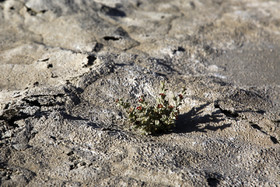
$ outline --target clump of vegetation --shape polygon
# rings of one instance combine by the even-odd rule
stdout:
[[[179,113],[179,106],[182,105],[183,96],[187,90],[183,88],[182,92],[175,96],[173,93],[172,102],[168,99],[166,93],[168,89],[164,88],[166,87],[163,81],[161,84],[161,90],[156,100],[156,104],[154,105],[150,104],[146,101],[144,96],[140,96],[138,99],[137,106],[133,106],[128,102],[127,102],[122,99],[117,99],[116,104],[124,108],[126,112],[130,122],[137,128],[143,130],[145,134],[150,134],[152,135],[169,131],[173,127],[175,126],[175,122],[178,117]]]

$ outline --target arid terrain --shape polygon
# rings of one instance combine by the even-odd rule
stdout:
[[[280,1],[274,0],[120,0],[78,0],[74,1],[38,0],[0,0],[0,186],[160,186],[268,186],[280,186],[280,8]],[[133,101],[143,94],[151,103],[158,95],[161,81],[165,81],[170,92],[178,93],[183,86],[187,88],[176,124],[172,131],[155,136],[143,135],[132,128],[123,110],[116,106],[115,99],[122,98]]]

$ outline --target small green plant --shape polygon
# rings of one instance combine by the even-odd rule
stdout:
[[[165,132],[170,130],[175,124],[175,120],[177,119],[179,112],[179,106],[182,105],[183,96],[187,89],[183,88],[182,92],[176,96],[173,93],[173,106],[167,97],[166,93],[167,90],[163,81],[161,84],[161,90],[159,94],[155,105],[151,105],[147,103],[143,95],[138,98],[137,106],[133,106],[129,103],[120,99],[115,100],[118,105],[124,108],[131,123],[135,125],[135,127],[141,129],[147,134],[155,134]]]

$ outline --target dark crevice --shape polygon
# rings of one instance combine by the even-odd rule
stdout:
[[[271,136],[270,137],[271,141],[275,144],[278,144],[279,143],[277,139],[275,137]]]
[[[184,48],[179,46],[177,49],[173,50],[173,54],[175,54],[177,52],[185,52],[185,49]]]
[[[252,126],[255,130],[256,129],[265,134],[268,135],[265,131],[263,131],[261,127],[258,125],[251,122],[250,121],[251,128]]]
[[[34,95],[30,97],[24,98],[22,100],[29,104],[31,106],[35,106],[40,107],[45,106],[49,107],[56,106],[60,106],[64,105],[64,102],[60,102],[56,100],[59,96],[59,98],[65,97],[65,94],[59,94],[55,95],[48,95],[50,96],[44,95]],[[47,104],[46,101],[42,101],[45,103],[40,102],[39,98],[43,98],[47,100]]]
[[[86,58],[88,59],[88,63],[83,67],[88,67],[92,66],[95,60],[97,59],[95,55],[90,55]]]
[[[37,14],[38,13],[30,8],[26,7],[28,13],[32,16],[36,16]]]
[[[206,177],[208,185],[211,187],[217,187],[220,183],[221,178],[222,180],[222,175],[218,173],[206,173]]]
[[[44,59],[40,60],[41,62],[45,62],[49,60],[49,58]]]
[[[69,151],[71,152],[67,153],[67,156],[71,156],[75,153],[73,151]]]
[[[185,49],[183,47],[179,46],[177,50],[177,51],[184,52],[185,52]]]
[[[111,36],[106,36],[102,38],[105,39],[103,40],[110,41],[110,40],[115,41],[119,40],[122,38]]]
[[[115,63],[116,66],[118,66],[122,67],[130,65],[131,64],[119,63]]]
[[[7,114],[7,117],[5,114],[1,116],[0,115],[0,120],[3,120],[7,122],[9,126],[16,128],[19,127],[15,122],[16,121],[28,118],[29,117],[31,116],[25,113],[19,112],[18,112],[14,114]]]
[[[76,166],[72,165],[71,164],[69,170],[72,170],[76,168]]]
[[[251,128],[252,127],[255,129],[259,130],[263,132],[261,128],[261,127],[256,124],[251,124]]]
[[[25,99],[22,100],[24,101],[30,105],[31,106],[36,106],[41,107],[42,105],[37,101],[39,100],[33,100],[33,101]]]
[[[219,180],[215,178],[210,177],[208,178],[207,179],[208,185],[211,187],[217,187],[217,185],[218,185],[220,181]]]
[[[255,130],[256,129],[265,134],[268,135],[265,131],[263,131],[261,127],[258,125],[251,122],[250,121],[251,128],[252,126]]]
[[[51,136],[49,137],[55,141],[57,141],[57,138],[53,136]]]
[[[14,123],[16,121],[14,120],[11,120],[7,121],[8,125],[12,127],[16,128],[20,127],[18,125]]]
[[[120,10],[116,8],[114,8],[107,6],[103,5],[101,8],[101,12],[102,12],[109,16],[116,17],[125,17],[126,15],[126,13],[125,12]]]
[[[47,66],[48,70],[49,68],[53,68],[53,64],[48,64]]]
[[[43,13],[47,12],[47,10],[43,10],[36,12],[38,11],[33,10],[33,9],[26,6],[25,6],[27,11],[31,16],[35,16],[39,13]]]
[[[4,110],[8,109],[9,108],[9,104],[6,104],[4,108]]]
[[[39,82],[37,81],[33,83],[33,86],[39,86]]]
[[[66,94],[62,94],[48,95],[43,94],[39,95],[34,95],[36,94],[33,95],[28,98],[33,98],[46,97],[51,97],[52,96],[56,98],[57,97],[64,97],[65,95]]]
[[[257,110],[256,113],[263,114],[265,114],[267,112],[263,110]]]
[[[64,103],[53,101],[49,101],[49,103],[45,104],[40,103],[38,100],[31,100],[23,99],[23,101],[24,101],[30,105],[31,106],[44,107],[42,106],[51,107],[59,105],[58,106],[64,105],[62,104]]]

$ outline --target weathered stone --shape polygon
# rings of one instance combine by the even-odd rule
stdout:
[[[28,0],[0,0],[0,175],[0,186],[178,186],[279,186],[280,134],[280,91],[279,62],[280,36],[279,31],[280,21],[280,3],[276,1],[247,0],[229,1],[205,0],[198,1],[162,0],[153,1],[97,0],[58,1]],[[135,102],[138,96],[145,95],[148,101],[153,102],[158,93],[160,84],[163,80],[167,82],[167,88],[176,94],[184,85],[187,89],[175,128],[171,132],[155,136],[145,136],[134,130],[121,109],[116,106],[115,99],[122,98]],[[173,96],[171,91],[167,96]]]

